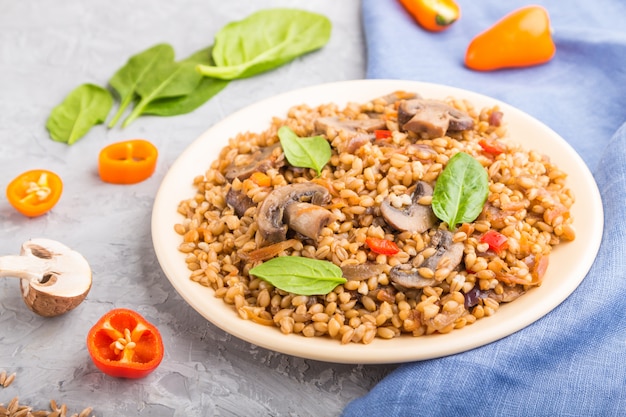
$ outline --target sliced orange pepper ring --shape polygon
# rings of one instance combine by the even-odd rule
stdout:
[[[140,182],[150,177],[155,171],[158,154],[157,148],[153,144],[148,141],[140,139],[133,139],[112,144],[102,149],[99,155],[98,171],[102,181],[117,184],[132,184]]]
[[[7,187],[6,192],[7,199],[14,208],[25,216],[32,217],[39,216],[49,211],[58,201],[62,193],[63,185],[61,178],[53,172],[46,170],[37,169],[28,171],[21,174],[11,181]]]
[[[144,377],[154,370],[162,361],[164,354],[163,342],[158,329],[147,321],[138,313],[128,309],[118,308],[107,313],[92,327],[87,336],[87,345],[89,353],[96,367],[106,374],[114,377],[133,378],[140,378]]]

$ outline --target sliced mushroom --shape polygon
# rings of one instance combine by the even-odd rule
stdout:
[[[367,262],[362,264],[348,265],[341,266],[343,277],[349,280],[354,280],[361,281],[366,280],[374,276],[379,275],[385,271],[385,265]]]
[[[489,293],[490,292],[486,291],[480,290],[479,286],[475,285],[471,290],[464,294],[464,305],[467,310],[477,305],[484,299],[488,297]]]
[[[418,94],[413,92],[409,92],[398,90],[400,91],[395,91],[380,98],[388,104],[393,104],[401,100],[407,100],[419,98],[421,97]]]
[[[501,294],[497,294],[494,290],[488,290],[488,297],[493,299],[499,303],[504,303],[511,302],[523,295],[526,291],[522,285],[513,285],[515,286],[503,285],[503,291]]]
[[[373,134],[359,132],[350,138],[345,144],[342,151],[353,154],[360,148],[366,144],[371,142],[374,138]]]
[[[387,129],[386,122],[380,118],[374,117],[367,119],[347,119],[328,116],[330,117],[322,117],[315,120],[315,125],[316,131],[329,137],[333,137],[340,132],[344,132],[343,139],[343,143],[335,144],[339,152],[355,153],[360,147],[371,142],[375,139],[374,130]]]
[[[329,224],[333,217],[330,211],[318,205],[305,202],[294,202],[285,206],[284,219],[288,225],[288,227],[305,236],[312,239],[317,239],[322,229]]]
[[[485,298],[490,298],[500,303],[504,303],[511,302],[523,295],[526,291],[522,285],[503,285],[503,292],[499,294],[492,289],[483,291],[479,289],[478,285],[475,285],[475,287],[465,294],[465,307],[468,309],[477,305]]]
[[[445,268],[451,271],[455,269],[462,261],[464,250],[464,244],[460,242],[453,242],[453,234],[449,231],[441,229],[438,229],[431,238],[430,247],[436,249],[434,254],[424,260],[420,267],[430,268],[433,272],[440,268]]]
[[[393,283],[404,288],[413,288],[420,289],[429,286],[436,285],[437,281],[433,278],[425,278],[420,275],[418,268],[408,264],[401,264],[395,266],[391,269],[389,277]]]
[[[92,273],[89,264],[81,254],[54,240],[39,238],[30,240],[22,244],[20,255],[12,255],[0,257],[0,276],[21,278],[21,289],[23,300],[32,311],[42,316],[51,317],[65,313],[77,307],[84,299],[91,288],[92,280]]]
[[[405,231],[421,233],[433,227],[437,221],[431,206],[419,204],[419,200],[425,196],[431,196],[433,193],[433,188],[426,182],[421,181],[417,183],[411,199],[411,204],[401,209],[394,207],[388,197],[381,203],[380,210],[383,217],[389,225],[400,231]]]
[[[244,193],[241,191],[236,191],[231,188],[226,195],[226,203],[231,207],[232,207],[238,217],[242,217],[249,208],[255,205],[254,201]]]
[[[297,183],[283,186],[275,189],[264,199],[259,208],[257,218],[258,227],[262,237],[268,242],[273,243],[285,240],[288,228],[293,224],[301,230],[296,230],[308,237],[316,238],[321,230],[325,226],[324,222],[327,217],[332,215],[328,210],[318,207],[322,210],[303,209],[301,205],[294,208],[286,219],[285,212],[289,205],[296,203],[309,203],[313,205],[321,206],[329,202],[331,197],[327,189],[320,185],[312,183]],[[299,222],[298,216],[298,211],[307,217],[307,221],[312,223],[308,226]],[[301,232],[307,228],[306,233]]]
[[[414,257],[412,264],[402,264],[394,266],[390,272],[390,278],[393,284],[405,288],[414,288],[418,289],[437,284],[438,282],[434,272],[441,268],[445,268],[451,271],[455,269],[461,263],[464,251],[464,244],[459,242],[453,242],[451,232],[442,229],[438,229],[431,238],[431,240],[429,248],[435,248],[435,253],[422,261],[420,257]],[[427,271],[432,271],[428,275],[424,276],[423,268]]]
[[[337,117],[322,117],[315,120],[315,126],[317,130],[326,133],[329,129],[333,129],[337,132],[341,130],[349,132],[358,132],[356,131],[372,132],[379,129],[386,129],[386,122],[383,120],[378,118],[362,119],[345,119]]]
[[[269,169],[274,168],[278,168],[284,165],[284,157],[282,157],[282,153],[274,152],[275,148],[280,148],[280,143],[278,142],[269,146],[261,148],[249,155],[245,164],[241,165],[234,165],[233,163],[226,169],[225,177],[229,182],[236,178],[243,180],[249,177],[256,171],[265,172]]]
[[[436,100],[418,99],[401,101],[398,110],[398,123],[402,131],[413,132],[426,139],[432,139],[444,136],[448,130],[457,131],[467,130],[472,128],[474,124],[473,120],[468,114],[453,107],[441,101]]]

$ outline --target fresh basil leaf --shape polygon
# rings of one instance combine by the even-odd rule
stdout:
[[[282,126],[278,131],[281,146],[289,163],[293,166],[303,168],[311,168],[315,170],[319,176],[323,168],[330,159],[332,153],[330,145],[326,139],[322,136],[306,137],[299,137],[292,129],[287,126]]]
[[[149,114],[161,116],[174,116],[189,113],[202,105],[225,88],[231,81],[218,79],[207,77],[202,77],[201,81],[189,94],[182,96],[165,98],[159,99],[149,102],[143,110],[143,114]],[[189,62],[195,64],[212,64],[212,60],[211,55],[212,47],[208,47],[193,54],[181,62]]]
[[[323,47],[329,40],[332,26],[330,20],[322,15],[306,11],[294,9],[279,9],[260,10],[240,21],[233,22],[225,26],[216,34],[213,52],[214,65],[198,65],[198,71],[206,76],[227,80],[238,79],[252,76],[278,67],[294,59],[299,56]]]
[[[46,127],[49,132],[50,136],[53,140],[71,145],[82,137],[94,126],[104,122],[113,105],[113,99],[109,91],[97,85],[87,83],[79,86],[69,93],[62,103],[55,107],[51,112],[46,124]]]
[[[432,200],[432,209],[437,217],[448,224],[449,229],[453,230],[457,224],[474,221],[481,212],[488,195],[489,188],[487,171],[478,161],[467,153],[459,152],[450,159],[438,178],[434,190]]]
[[[171,45],[167,44],[158,44],[131,57],[124,66],[117,71],[110,80],[109,83],[119,96],[120,100],[120,104],[118,110],[109,123],[107,127],[113,127],[118,121],[121,116],[136,97],[138,85],[146,78],[155,73],[162,73],[164,69],[173,63],[175,54]]]
[[[321,295],[328,294],[338,285],[346,282],[342,275],[342,270],[336,265],[328,261],[292,256],[284,256],[269,260],[253,268],[249,272],[250,274],[265,280],[281,290],[300,295]]]

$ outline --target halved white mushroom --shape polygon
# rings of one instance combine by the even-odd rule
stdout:
[[[32,311],[42,316],[51,317],[63,314],[77,307],[84,299],[91,288],[92,280],[92,271],[87,261],[82,255],[57,241],[42,238],[30,239],[22,244],[20,255],[9,255],[0,257],[0,277],[12,277],[21,278],[21,291],[24,302]]]

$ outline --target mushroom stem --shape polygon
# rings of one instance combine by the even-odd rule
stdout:
[[[46,271],[50,270],[48,261],[37,258],[18,255],[8,255],[0,257],[0,277],[13,277],[27,280],[33,283],[43,283],[49,275],[46,275]]]

